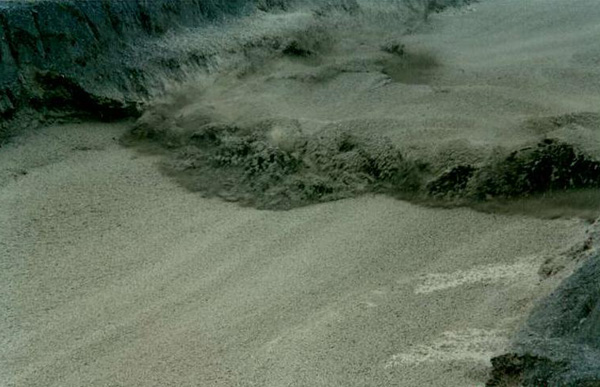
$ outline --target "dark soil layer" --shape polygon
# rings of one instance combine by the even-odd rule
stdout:
[[[581,268],[561,284],[557,290],[535,308],[522,331],[518,334],[512,352],[492,359],[494,369],[487,386],[600,386],[600,255],[593,245],[598,239],[598,226],[591,236],[581,253],[589,256]]]

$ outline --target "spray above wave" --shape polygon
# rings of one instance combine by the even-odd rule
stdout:
[[[425,92],[443,93],[444,87],[436,85],[436,72],[443,67],[434,54],[403,44],[404,27],[394,21],[379,17],[383,7],[380,3],[376,9],[345,7],[324,7],[275,16],[288,27],[253,32],[253,37],[219,58],[223,69],[207,81],[181,88],[149,106],[130,134],[129,140],[151,141],[166,150],[169,156],[163,169],[191,190],[264,209],[286,209],[370,193],[379,193],[423,203],[450,205],[468,205],[512,198],[600,187],[600,144],[593,141],[600,130],[600,117],[594,113],[573,114],[525,121],[520,131],[528,133],[523,141],[477,143],[461,133],[459,137],[428,138],[417,129],[401,127],[419,121],[402,120],[411,114],[409,107],[393,102],[411,91],[417,98]],[[397,2],[389,2],[387,14],[402,15]],[[388,138],[385,133],[408,133],[400,140]],[[453,146],[446,156],[439,151]],[[383,114],[371,114],[370,110],[380,110]]]

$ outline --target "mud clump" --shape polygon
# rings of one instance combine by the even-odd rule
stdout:
[[[507,156],[496,161],[492,161],[482,167],[474,173],[470,186],[471,194],[480,199],[488,197],[515,197],[550,191],[556,191],[580,188],[595,188],[600,187],[600,161],[594,159],[582,152],[572,145],[552,139],[545,139],[536,145],[523,148],[512,152]]]
[[[329,46],[331,37],[326,33],[324,29],[322,30],[316,27],[302,35],[299,35],[281,44],[282,48],[281,50],[282,54],[292,57],[304,58],[313,57],[326,50]]]
[[[514,150],[497,150],[477,164],[459,164],[442,171],[423,159],[408,159],[389,139],[357,131],[344,130],[342,126],[326,127],[310,135],[304,132],[300,120],[277,118],[239,124],[215,116],[212,108],[199,106],[177,113],[177,106],[189,104],[186,100],[156,105],[140,118],[128,139],[150,141],[167,151],[169,158],[162,169],[188,188],[209,197],[216,197],[263,209],[283,210],[306,205],[352,197],[368,193],[378,193],[426,204],[449,206],[472,206],[476,208],[504,200],[534,198],[538,195],[559,195],[563,192],[586,192],[600,187],[600,161],[575,145],[551,138]]]
[[[294,32],[288,37],[277,43],[277,45],[283,55],[290,57],[303,58],[311,58],[327,52],[332,49],[335,40],[330,31],[323,24],[316,23],[303,30]]]
[[[334,12],[344,12],[351,15],[355,15],[360,12],[361,8],[357,0],[341,0],[339,1],[326,3],[314,10],[314,14],[321,17],[326,16]]]
[[[595,189],[600,187],[600,161],[580,150],[576,146],[553,139],[544,139],[538,143],[513,151],[501,151],[491,156],[479,165],[458,165],[436,175],[426,186],[428,195],[437,198],[461,198],[467,201],[480,202],[528,197],[541,194],[563,192],[573,190]]]
[[[401,43],[394,41],[389,41],[387,42],[386,42],[380,47],[382,51],[387,52],[387,53],[403,57],[405,53],[405,45]]]

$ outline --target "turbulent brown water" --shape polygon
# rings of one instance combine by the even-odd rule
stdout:
[[[460,59],[452,58],[452,41],[432,44],[438,36],[424,35],[414,40],[412,29],[396,30],[387,23],[374,23],[373,15],[359,7],[314,13],[297,29],[255,41],[244,48],[245,65],[214,77],[208,88],[186,87],[149,107],[126,138],[128,144],[152,143],[164,152],[163,172],[196,193],[263,209],[287,209],[374,193],[386,195],[430,206],[469,206],[485,212],[519,214],[545,218],[580,217],[593,222],[600,214],[600,115],[594,105],[599,96],[592,91],[588,100],[574,96],[552,106],[540,93],[559,94],[574,87],[566,84],[563,90],[547,82],[566,72],[561,50],[534,52],[549,61],[544,79],[522,81],[518,66],[531,66],[526,52],[516,55],[505,65],[493,48],[487,55],[498,58],[498,64],[486,61],[484,48],[463,47],[471,52]],[[598,376],[596,339],[597,305],[597,237],[590,237],[583,248],[572,252],[571,259],[587,261],[584,267],[539,305],[516,339],[511,353],[495,358],[489,385],[538,385],[544,383],[567,385],[597,385]],[[600,75],[585,63],[587,38],[578,38],[570,65],[595,80]],[[540,269],[540,276],[551,277],[570,264],[549,260]],[[580,354],[585,339],[595,344],[584,354]],[[578,82],[581,92],[588,93],[585,83]],[[428,30],[426,24],[412,28]]]
[[[528,198],[530,203],[541,197],[569,197],[573,200],[542,200],[563,209],[563,213],[583,214],[590,219],[599,214],[598,196],[593,193],[600,187],[600,115],[591,111],[526,118],[494,133],[480,123],[462,123],[475,128],[463,132],[442,113],[431,112],[430,123],[424,124],[421,116],[414,117],[411,110],[423,109],[421,101],[394,105],[394,100],[424,99],[432,109],[454,92],[445,77],[454,70],[436,51],[423,49],[422,43],[410,43],[412,34],[388,23],[377,24],[377,17],[382,9],[341,8],[313,13],[282,14],[278,17],[296,21],[296,28],[283,27],[277,32],[255,32],[253,39],[244,43],[242,57],[215,74],[205,75],[203,80],[190,81],[148,108],[125,141],[132,144],[137,140],[151,141],[171,155],[163,169],[187,187],[203,194],[265,209],[286,209],[370,193],[379,193],[435,205],[470,205],[489,210],[519,208],[518,204],[506,205],[507,200]],[[516,113],[516,108],[503,113],[507,117]],[[448,128],[457,132],[447,136]],[[549,212],[541,210],[540,215],[547,216]]]

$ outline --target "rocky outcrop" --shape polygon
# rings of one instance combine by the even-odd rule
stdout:
[[[42,1],[13,1],[0,3],[0,119],[5,123],[23,108],[32,107],[41,112],[56,111],[84,114],[104,119],[118,118],[135,110],[135,97],[144,93],[143,74],[144,63],[140,61],[134,65],[124,65],[129,48],[141,41],[157,37],[173,29],[199,26],[232,15],[239,15],[254,8],[254,0],[136,0],[114,1],[106,0],[80,0]]]
[[[585,262],[579,270],[560,285],[558,289],[536,307],[522,330],[517,336],[512,349],[509,353],[492,359],[493,374],[486,386],[600,386],[600,255],[598,249],[600,230],[599,219],[592,228],[588,239],[579,253],[584,255]]]
[[[282,11],[305,3],[315,7],[316,12],[337,9],[356,12],[359,8],[357,0],[124,0],[120,1],[104,0],[14,0],[0,2],[0,143],[16,122],[11,118],[27,109],[42,117],[71,115],[81,115],[106,120],[115,119],[135,113],[139,101],[149,96],[149,90],[154,90],[151,79],[164,70],[168,77],[187,65],[203,64],[207,59],[203,53],[194,53],[186,56],[171,58],[169,53],[162,55],[153,47],[148,48],[148,42],[170,31],[185,27],[197,27],[231,16],[238,16],[258,9],[262,11],[277,10]],[[470,0],[436,0],[436,11],[448,5],[467,4]]]

